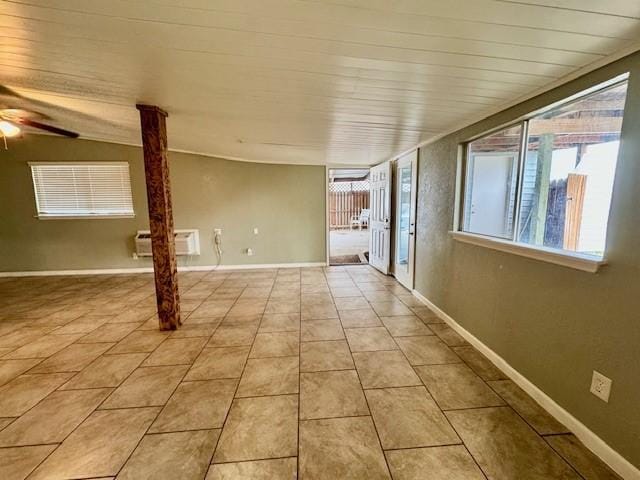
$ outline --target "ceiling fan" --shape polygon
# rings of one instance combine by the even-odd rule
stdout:
[[[6,145],[6,138],[18,135],[21,131],[21,126],[42,130],[50,133],[71,138],[75,138],[80,137],[78,133],[51,125],[42,121],[51,120],[49,116],[29,108],[33,104],[41,103],[28,99],[8,88],[0,85],[0,134],[4,139]]]

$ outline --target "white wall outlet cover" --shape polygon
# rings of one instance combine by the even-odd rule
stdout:
[[[590,392],[602,400],[608,403],[609,399],[612,385],[612,380],[600,373],[594,370],[591,383]]]
[[[246,252],[248,256],[252,256],[253,254],[253,250],[251,248],[247,248]]]
[[[258,235],[259,231],[260,230],[256,227],[254,227],[253,230],[254,235]]]
[[[218,228],[215,228],[214,230],[214,234],[217,235],[221,235],[222,233],[222,229]]]

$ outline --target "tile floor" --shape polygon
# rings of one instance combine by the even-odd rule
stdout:
[[[193,272],[179,274],[184,325],[176,332],[158,332],[152,275],[129,275],[0,279],[0,478],[4,480],[119,478],[124,479],[360,479],[608,479],[617,477],[511,381],[395,281],[365,266],[226,272]]]

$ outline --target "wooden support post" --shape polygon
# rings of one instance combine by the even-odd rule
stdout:
[[[153,258],[156,294],[160,330],[175,330],[181,325],[175,244],[167,148],[166,121],[167,113],[156,106],[136,105],[140,113],[147,195]]]

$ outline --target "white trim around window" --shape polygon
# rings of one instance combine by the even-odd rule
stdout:
[[[607,264],[607,260],[595,258],[591,256],[573,252],[552,249],[544,247],[536,246],[480,235],[458,231],[451,231],[450,235],[457,241],[521,256],[528,258],[555,264],[570,268],[592,273],[596,273],[601,267]]]

